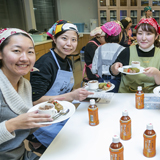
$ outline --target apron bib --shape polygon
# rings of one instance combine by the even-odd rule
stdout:
[[[68,61],[68,63],[70,67],[70,71],[67,71],[61,70],[60,66],[54,52],[51,50],[50,50],[59,69],[58,70],[56,78],[52,86],[49,91],[44,95],[46,96],[50,96],[59,95],[70,92],[74,85],[74,79],[72,69],[69,63]],[[57,123],[53,124],[50,126],[42,127],[37,130],[33,133],[34,135],[44,146],[48,147],[53,140],[65,124],[66,123],[68,119],[67,120]]]
[[[146,93],[153,93],[153,89],[157,86],[153,77],[149,77],[144,74],[132,75],[126,75],[122,74],[121,81],[119,89],[119,93],[135,93],[137,91],[137,87],[140,86],[142,86],[143,91]],[[137,51],[136,46],[131,46],[130,49],[130,56],[129,65],[131,65],[131,62],[134,61],[139,61],[141,66],[142,67],[146,68],[147,67],[152,67],[150,66],[157,68],[159,71],[160,67],[160,58],[159,53],[160,55],[160,49],[156,47],[155,46],[155,50],[154,57],[139,57]]]

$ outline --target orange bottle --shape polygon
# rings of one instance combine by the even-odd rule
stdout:
[[[124,149],[122,143],[120,141],[118,136],[116,135],[114,135],[112,139],[112,142],[109,148],[110,154],[110,160],[123,160],[123,151]]]
[[[128,117],[128,113],[126,109],[125,111],[122,112],[122,116],[120,120],[120,138],[123,140],[127,140],[131,139],[131,120],[129,116]]]
[[[91,99],[90,102],[90,104],[88,108],[89,118],[89,125],[94,126],[98,125],[99,124],[98,113],[98,108],[96,104],[95,103],[95,99]]]
[[[144,107],[144,94],[142,90],[142,87],[140,86],[138,86],[137,91],[135,95],[136,107],[138,109],[143,109]]]
[[[146,157],[154,157],[156,154],[156,134],[154,130],[153,131],[153,127],[152,123],[149,123],[147,126],[147,128],[144,133],[143,135],[144,139],[144,144],[143,155]]]

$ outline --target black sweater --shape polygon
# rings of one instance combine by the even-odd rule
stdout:
[[[51,52],[48,52],[37,60],[35,64],[35,67],[39,69],[41,71],[37,72],[31,72],[30,76],[30,80],[32,87],[32,95],[33,101],[35,101],[39,99],[47,93],[52,86],[55,80],[57,74],[58,68],[58,67],[55,61]],[[72,66],[71,61],[69,58],[62,59],[59,55],[54,52],[61,68],[61,70],[70,71],[70,67],[67,60],[68,59],[71,66]]]

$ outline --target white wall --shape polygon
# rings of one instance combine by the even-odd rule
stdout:
[[[98,19],[98,11],[97,0],[57,0],[58,14],[58,19],[62,19],[71,21],[73,23],[84,23],[87,25],[87,29],[86,27],[85,30],[89,29],[90,26],[89,25],[90,19]]]

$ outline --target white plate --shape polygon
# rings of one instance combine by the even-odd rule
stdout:
[[[69,109],[69,112],[65,115],[60,116],[60,117],[55,120],[51,122],[40,122],[40,124],[50,124],[57,123],[63,121],[67,119],[73,115],[75,111],[75,106],[71,103],[67,101],[56,101],[59,103],[63,106],[64,110]],[[33,111],[38,110],[39,106],[40,106],[45,103],[47,102],[43,102],[41,103],[40,103],[32,107],[28,112],[32,112]]]
[[[111,83],[113,85],[107,90],[103,90],[99,92],[105,92],[113,90],[115,87],[115,85]],[[84,88],[89,91],[93,92],[97,92],[94,90],[90,90],[88,85],[87,84]],[[105,83],[105,82],[104,81],[104,83]]]
[[[139,70],[140,68],[140,72],[136,73],[128,73],[123,71],[123,69],[128,68],[134,68],[130,65],[126,65],[128,66],[123,66],[122,68],[118,68],[118,71],[125,74],[130,75],[135,75],[140,74],[144,72],[144,67],[138,67]]]
[[[160,97],[160,86],[157,86],[159,87],[155,87],[153,90],[153,92],[156,96]]]

